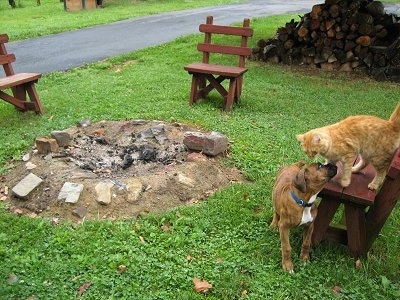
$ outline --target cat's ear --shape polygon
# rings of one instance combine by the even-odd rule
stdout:
[[[299,142],[303,142],[304,138],[304,134],[298,134],[297,133],[296,138]]]
[[[320,136],[318,134],[314,134],[314,135],[312,140],[313,144],[318,144],[321,140]]]
[[[294,186],[302,192],[305,193],[306,191],[307,186],[306,185],[306,174],[307,170],[305,169],[303,169],[299,171],[296,176],[293,180],[292,182]]]

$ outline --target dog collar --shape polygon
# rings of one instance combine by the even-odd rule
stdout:
[[[298,204],[303,207],[311,207],[314,203],[315,202],[309,203],[308,203],[297,197],[293,192],[294,191],[290,191],[290,194],[293,200]]]

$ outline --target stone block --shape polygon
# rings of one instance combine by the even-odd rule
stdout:
[[[227,150],[228,146],[228,140],[226,136],[220,133],[214,131],[209,134],[205,134],[200,132],[185,132],[184,137],[183,143],[185,144],[188,149],[192,150],[201,151],[205,154],[211,156],[216,156],[221,153],[223,153]]]
[[[36,146],[39,154],[47,154],[51,152],[55,153],[58,152],[59,148],[57,141],[53,138],[42,137],[40,138],[36,138]]]
[[[26,198],[32,190],[33,191],[37,186],[41,185],[40,184],[43,180],[39,177],[32,173],[30,173],[21,180],[17,185],[13,187],[12,191],[15,195],[16,196],[20,198]]]
[[[71,135],[66,131],[52,131],[50,136],[56,140],[59,147],[64,147],[69,146],[70,143],[72,139]]]

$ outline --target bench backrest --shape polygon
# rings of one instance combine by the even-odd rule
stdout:
[[[12,65],[10,64],[16,60],[16,59],[14,54],[8,54],[5,45],[9,40],[9,38],[7,34],[0,34],[0,63],[3,67],[6,76],[10,76],[15,74]]]
[[[206,24],[201,24],[199,27],[199,31],[205,34],[205,38],[203,43],[199,43],[197,47],[199,51],[203,52],[203,56],[202,63],[210,63],[210,53],[216,53],[232,55],[238,55],[239,59],[238,66],[245,68],[245,58],[251,55],[251,48],[247,47],[248,36],[250,38],[253,34],[253,29],[249,27],[250,23],[250,19],[244,19],[243,23],[243,27],[216,25],[213,24],[213,16],[208,16],[206,20]],[[219,44],[213,43],[212,38],[213,34],[229,35],[234,36],[241,36],[241,41],[239,46]]]

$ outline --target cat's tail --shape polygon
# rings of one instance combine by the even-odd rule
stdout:
[[[391,115],[389,119],[389,120],[395,128],[395,129],[400,131],[400,103],[398,103],[395,109]]]

